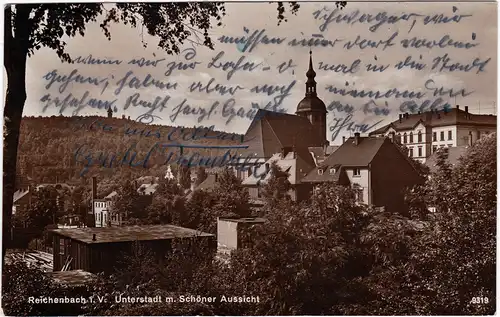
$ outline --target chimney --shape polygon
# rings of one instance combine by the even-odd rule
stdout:
[[[472,133],[473,132],[469,131],[468,140],[468,145],[471,147],[473,143],[473,140]]]
[[[403,114],[399,114],[399,121],[401,124],[402,120]]]
[[[355,138],[354,142],[356,146],[357,145],[359,144],[360,134],[361,133],[357,132],[353,135],[355,135],[354,140]]]
[[[342,138],[342,143],[345,143],[346,138],[344,135]]]
[[[128,120],[130,120],[130,116],[128,116]]]
[[[93,234],[93,236],[92,241],[96,241],[96,234]]]
[[[418,111],[419,116],[421,113],[421,111]]]
[[[458,111],[460,106],[458,104],[457,106],[456,104],[456,108]]]
[[[408,119],[409,117],[409,113],[405,113],[405,118]]]
[[[92,200],[97,199],[97,178],[98,177],[94,176],[92,178]]]
[[[470,117],[470,115],[468,111],[468,106],[465,106],[465,110],[466,114],[465,115],[466,119],[469,119]]]

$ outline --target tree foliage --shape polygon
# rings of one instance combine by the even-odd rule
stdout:
[[[213,48],[213,44],[208,32],[214,26],[214,22],[220,25],[221,19],[225,14],[224,2],[186,2],[181,3],[117,3],[108,10],[103,3],[81,3],[13,4],[5,6],[4,22],[5,38],[4,66],[7,74],[7,87],[4,114],[4,179],[3,226],[4,238],[11,227],[12,201],[15,189],[15,179],[21,120],[26,99],[26,59],[42,47],[53,49],[62,61],[72,62],[71,56],[67,53],[65,37],[84,36],[87,24],[96,22],[103,13],[105,18],[100,25],[106,38],[111,39],[110,24],[115,21],[133,26],[143,25],[149,34],[159,39],[158,46],[169,54],[178,53],[182,44],[186,41],[193,41],[190,36],[195,38],[194,43]],[[285,19],[285,6],[278,1],[278,21]],[[3,242],[3,259],[10,242],[8,236]],[[299,5],[291,1],[290,6],[293,14],[298,10]],[[143,39],[143,45],[147,44]]]

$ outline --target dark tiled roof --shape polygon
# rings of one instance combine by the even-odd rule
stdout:
[[[206,179],[200,184],[196,187],[196,190],[203,190],[210,191],[215,187],[216,181],[216,174],[215,174],[211,173],[213,174],[208,174]]]
[[[373,137],[359,137],[359,143],[355,145],[355,137],[350,137],[318,167],[311,171],[307,176],[302,179],[303,182],[326,182],[331,181],[344,182],[346,177],[344,167],[367,167],[371,162],[380,149],[382,145],[386,142],[387,138]],[[335,174],[331,175],[330,170],[331,168],[335,168]],[[324,170],[321,176],[318,172],[318,168]]]
[[[281,148],[296,146],[296,148],[305,148],[313,146],[322,146],[324,142],[317,134],[317,132],[307,118],[295,115],[279,113],[260,109],[257,113],[252,123],[245,134],[245,140],[250,140],[244,144],[250,146],[246,149],[238,152],[243,155],[255,157],[270,158],[273,154],[281,152]]]
[[[453,165],[457,165],[459,158],[463,156],[467,151],[469,147],[467,146],[459,146],[457,147],[441,148],[437,151],[445,150],[449,151],[448,152],[448,157],[447,162]],[[429,158],[428,157],[425,164],[429,167],[430,172],[436,172],[437,170],[436,162],[437,160],[437,152],[436,150]]]
[[[340,147],[338,146],[332,146],[328,145],[326,149],[326,154],[324,147],[309,147],[308,149],[314,156],[315,161],[320,163],[322,162],[330,155]]]
[[[407,118],[399,119],[370,133],[370,135],[385,133],[391,126],[394,130],[399,131],[407,130],[415,128],[420,122],[427,127],[435,127],[453,125],[475,125],[496,126],[497,122],[497,117],[492,115],[467,114],[464,110],[454,108],[447,111],[442,110],[437,112],[426,112],[419,114],[409,114]]]
[[[323,162],[324,165],[333,166],[337,164],[344,166],[364,167],[369,165],[383,144],[386,140],[386,138],[372,137],[359,137],[359,143],[355,145],[355,137],[351,137],[334,152]]]
[[[145,226],[106,227],[99,228],[95,227],[91,227],[71,229],[54,229],[53,232],[88,244],[99,243],[126,242],[131,241],[167,240],[177,238],[187,238],[199,236],[209,237],[214,235],[195,230],[171,225],[149,225]],[[93,241],[93,235],[96,234],[96,241]]]

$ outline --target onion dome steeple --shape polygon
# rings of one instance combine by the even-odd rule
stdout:
[[[317,84],[315,80],[316,74],[313,67],[312,56],[312,52],[310,49],[309,67],[306,73],[307,80],[306,83],[306,91],[305,96],[299,103],[295,114],[301,116],[308,118],[308,119],[317,131],[318,137],[326,141],[326,119],[327,111],[324,103],[317,95]]]

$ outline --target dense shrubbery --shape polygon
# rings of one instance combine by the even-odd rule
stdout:
[[[409,196],[414,212],[411,219],[370,209],[356,204],[353,193],[350,189],[329,184],[322,185],[308,204],[294,204],[281,191],[287,188],[282,173],[275,173],[266,189],[268,202],[266,212],[267,223],[253,228],[249,234],[252,242],[250,246],[233,252],[231,266],[204,259],[202,249],[176,251],[163,266],[156,266],[146,253],[139,250],[135,260],[129,259],[129,269],[112,278],[103,278],[93,286],[96,294],[150,295],[159,294],[176,297],[180,295],[221,296],[259,296],[261,302],[236,304],[218,303],[189,304],[97,305],[87,308],[87,314],[126,315],[299,315],[340,314],[373,315],[491,314],[495,311],[496,189],[496,139],[494,135],[485,138],[474,145],[456,167],[447,166],[442,159],[438,172]],[[237,187],[237,181],[227,174],[212,193],[197,192],[183,205],[188,219],[180,224],[202,227],[208,225],[207,231],[211,231],[217,214],[246,214],[245,200],[247,195]],[[422,206],[438,203],[438,211],[432,215]],[[488,304],[478,304],[471,302],[474,297],[488,297]],[[10,287],[6,299],[13,299],[20,288]],[[171,195],[164,204],[172,202]]]

